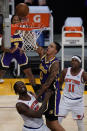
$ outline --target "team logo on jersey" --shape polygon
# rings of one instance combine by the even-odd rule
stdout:
[[[80,119],[81,117],[81,115],[77,115],[77,118]]]
[[[77,77],[78,78],[80,78],[79,74]]]
[[[78,84],[79,86],[80,82],[80,81],[72,79],[67,78],[66,77],[65,82],[70,82],[71,84],[71,82],[75,84]]]
[[[67,75],[65,76],[69,76],[71,75]]]
[[[39,108],[38,101],[36,100],[32,103],[31,108],[31,109],[36,111],[40,109]]]

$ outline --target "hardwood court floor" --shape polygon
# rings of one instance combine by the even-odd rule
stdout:
[[[26,79],[5,79],[5,83],[1,84],[0,85],[0,131],[22,131],[23,120],[22,119],[18,113],[17,112],[15,108],[15,106],[18,96],[15,95],[13,89],[13,85],[16,81],[21,80],[25,82],[25,83],[29,81]],[[62,123],[63,127],[67,130],[65,131],[78,131],[77,128],[76,123],[73,119],[72,121],[72,116],[73,115],[69,114],[66,119],[64,119]],[[85,131],[87,131],[87,96],[86,94],[87,92],[85,92],[84,97],[85,108],[84,121],[85,127]],[[33,91],[31,86],[27,86],[28,90],[29,90]],[[39,83],[39,79],[36,79],[36,82]]]

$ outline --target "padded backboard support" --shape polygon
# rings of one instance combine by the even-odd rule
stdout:
[[[7,48],[11,47],[10,46],[10,40],[11,34],[10,36],[11,32],[11,25],[9,17],[9,0],[0,0],[0,13],[3,17],[3,23],[4,27],[3,30],[3,34],[4,46]]]

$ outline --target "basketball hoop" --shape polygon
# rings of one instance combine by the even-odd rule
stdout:
[[[17,31],[22,39],[23,40],[23,44],[22,48],[25,52],[32,51],[36,50],[38,47],[36,43],[37,43],[37,39],[38,39],[42,32],[43,31],[47,28],[43,27],[39,26],[41,27],[29,27],[29,23],[20,23],[18,24],[12,24],[11,27],[11,35],[15,35],[16,30]]]

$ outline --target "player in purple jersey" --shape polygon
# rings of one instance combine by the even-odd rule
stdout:
[[[4,48],[4,45],[2,41],[2,49],[4,52],[1,59],[0,66],[0,78],[2,78],[6,71],[8,69],[11,62],[13,58],[15,58],[23,71],[25,74],[29,79],[32,85],[35,85],[35,80],[31,70],[30,65],[28,58],[25,53],[22,49],[22,45],[23,45],[21,37],[20,38],[19,34],[17,30],[13,36],[11,36],[11,48],[9,49]],[[20,22],[20,20],[18,16],[14,15],[13,16],[11,20],[12,24],[16,24]],[[4,82],[3,80],[0,82]]]
[[[43,96],[42,97],[44,100],[45,92],[49,89],[53,90],[54,93],[53,94],[49,100],[47,110],[44,112],[46,120],[46,123],[48,127],[49,128],[53,131],[64,131],[64,130],[60,124],[58,122],[58,111],[60,99],[60,92],[58,79],[59,71],[59,62],[57,58],[55,56],[59,51],[61,47],[58,42],[52,42],[48,47],[46,53],[42,47],[38,47],[37,49],[37,53],[38,53],[41,59],[40,70],[40,79],[42,88],[38,91],[37,100],[39,96]]]

